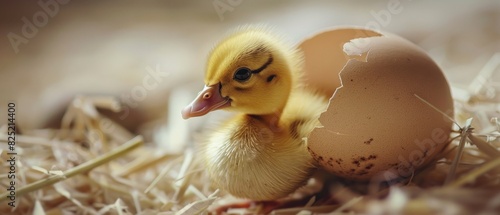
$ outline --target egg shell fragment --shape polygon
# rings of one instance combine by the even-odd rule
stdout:
[[[358,28],[339,28],[320,33],[302,42],[300,47],[305,56],[305,74],[309,86],[319,87],[322,92],[331,97],[329,106],[319,119],[322,126],[313,130],[308,139],[308,150],[320,166],[332,173],[351,180],[391,180],[402,177],[407,177],[433,159],[448,143],[453,122],[436,110],[431,105],[449,116],[453,116],[453,103],[448,83],[440,69],[426,53],[414,44],[396,35]]]

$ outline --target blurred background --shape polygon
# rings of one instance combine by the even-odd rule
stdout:
[[[206,58],[210,48],[230,30],[240,25],[260,23],[271,26],[295,43],[323,29],[335,26],[350,25],[364,26],[396,33],[414,42],[427,51],[443,70],[454,87],[466,88],[471,81],[500,48],[500,1],[457,1],[453,0],[439,1],[382,0],[348,1],[313,1],[217,0],[195,1],[172,0],[156,1],[97,1],[41,0],[37,1],[3,1],[0,13],[0,124],[6,123],[6,105],[8,101],[15,101],[17,106],[17,122],[21,129],[57,127],[66,108],[76,95],[114,96],[122,101],[124,112],[107,114],[136,133],[145,122],[168,123],[168,116],[180,118],[180,108],[188,103],[201,88]]]

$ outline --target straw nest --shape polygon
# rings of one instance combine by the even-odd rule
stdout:
[[[0,180],[1,188],[0,213],[5,214],[143,214],[204,214],[223,208],[230,214],[262,214],[270,204],[257,203],[248,208],[232,209],[223,206],[240,204],[242,202],[212,187],[202,165],[196,162],[195,150],[189,147],[181,153],[163,152],[154,144],[144,143],[142,138],[131,133],[115,122],[100,114],[97,109],[119,110],[120,105],[113,98],[80,96],[74,99],[63,117],[61,129],[23,130],[16,135],[16,161],[15,165],[16,185],[16,207],[9,206],[8,189],[10,185],[8,170],[12,168],[7,161],[10,157],[7,145],[7,125],[0,127]],[[310,195],[304,199],[296,199],[294,204],[287,204],[271,213],[278,214],[312,214],[316,213],[343,214],[498,214],[500,209],[500,120],[494,116],[500,116],[500,83],[490,80],[496,66],[489,66],[482,70],[468,90],[458,91],[460,95],[455,95],[456,126],[448,148],[430,165],[403,181],[387,186],[348,183],[341,180],[330,180],[317,195]],[[488,64],[500,65],[500,55],[496,54]],[[316,194],[318,189],[313,182],[304,189]]]

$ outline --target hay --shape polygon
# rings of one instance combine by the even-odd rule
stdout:
[[[0,214],[144,214],[202,214],[219,206],[242,202],[210,186],[209,180],[200,163],[196,162],[194,150],[190,148],[183,153],[170,153],[161,151],[152,144],[142,145],[141,137],[136,137],[118,124],[99,114],[97,108],[119,111],[119,104],[112,98],[79,96],[69,105],[60,129],[30,130],[17,135],[16,189],[17,195],[15,208],[8,206],[7,193],[1,193]],[[430,165],[406,180],[387,187],[381,187],[370,184],[350,184],[332,180],[324,185],[322,193],[307,199],[300,204],[274,210],[272,214],[308,214],[317,213],[340,214],[470,214],[488,213],[493,214],[500,212],[500,122],[498,116],[500,104],[496,96],[500,93],[499,84],[489,80],[495,68],[490,64],[499,63],[498,57],[493,57],[486,68],[479,75],[465,95],[458,95],[465,100],[456,101],[456,132],[447,150]],[[6,190],[10,181],[4,171],[9,169],[8,163],[6,125],[0,128],[0,167],[2,171],[0,178],[2,191]],[[227,210],[231,214],[261,213],[264,206],[258,204],[250,208]],[[311,185],[305,188],[307,194],[307,189],[319,189]]]
[[[63,118],[61,129],[25,131],[16,136],[16,150],[18,154],[16,165],[16,208],[7,205],[9,192],[1,193],[0,214],[157,214],[161,211],[191,211],[190,208],[205,209],[197,204],[187,204],[194,201],[202,202],[199,198],[206,198],[206,202],[216,200],[213,196],[205,197],[206,188],[202,191],[196,189],[202,188],[201,183],[189,183],[189,178],[193,175],[187,174],[193,159],[192,153],[180,154],[157,153],[157,149],[150,146],[142,146],[143,142],[141,136],[135,137],[119,125],[100,115],[96,107],[119,111],[117,102],[112,98],[78,96],[71,104]],[[2,146],[0,153],[2,169],[9,170],[7,148],[2,148],[7,145],[6,126],[2,126],[0,140]],[[1,175],[2,192],[6,190],[11,181],[3,171]],[[177,186],[179,180],[184,182]]]

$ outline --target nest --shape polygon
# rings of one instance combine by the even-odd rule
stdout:
[[[16,160],[14,168],[9,164],[7,125],[0,127],[0,184],[2,188],[0,207],[0,214],[34,214],[38,215],[77,214],[207,214],[222,208],[229,214],[259,214],[265,211],[266,203],[257,203],[253,206],[237,209],[226,207],[243,202],[211,186],[202,164],[196,162],[194,149],[190,146],[181,152],[167,152],[159,150],[155,144],[145,144],[142,137],[134,135],[115,122],[99,113],[98,108],[119,111],[120,106],[115,99],[108,97],[92,97],[78,96],[69,106],[62,120],[61,129],[26,130],[16,134]],[[357,184],[338,181],[326,183],[318,191],[313,182],[304,188],[313,194],[307,198],[271,211],[274,214],[312,214],[316,213],[345,214],[497,214],[500,210],[500,119],[491,116],[498,115],[500,84],[489,80],[495,68],[490,66],[481,71],[468,90],[464,90],[455,95],[456,127],[446,150],[429,165],[405,180],[382,187],[371,184]],[[12,185],[7,170],[15,169],[15,207],[10,206],[9,191],[5,192]],[[488,64],[500,64],[500,55],[496,54]]]

